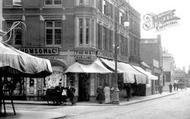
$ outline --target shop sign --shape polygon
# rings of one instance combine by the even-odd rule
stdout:
[[[35,55],[59,55],[59,48],[55,48],[54,46],[54,48],[46,47],[44,48],[19,48],[20,51],[30,54]]]
[[[159,68],[159,61],[158,61],[154,59],[153,60],[153,66],[157,68]]]

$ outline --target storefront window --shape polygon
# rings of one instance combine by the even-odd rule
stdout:
[[[103,86],[104,88],[105,84],[106,84],[110,86],[111,86],[110,83],[111,85],[110,81],[109,74],[98,74],[98,78],[97,76],[98,80],[98,86]]]
[[[13,92],[12,93],[13,98],[18,99],[23,99],[25,95],[25,90],[24,85],[25,87],[24,82],[24,78],[22,77],[16,77],[12,78],[8,77],[5,77],[3,78],[4,84],[3,90],[5,91],[5,96],[9,96],[10,95],[9,91]]]
[[[123,76],[123,74],[118,74],[118,88],[121,89],[119,90],[124,89]]]
[[[72,73],[67,76],[68,78],[68,80],[67,83],[68,81],[67,86],[69,85],[75,87],[75,74]]]

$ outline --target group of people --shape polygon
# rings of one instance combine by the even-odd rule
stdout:
[[[111,92],[115,89],[113,88],[111,88],[107,85],[106,84],[104,88],[101,86],[100,85],[97,89],[97,94],[96,99],[101,105],[103,102],[107,104],[111,103],[111,99],[113,92]],[[125,86],[126,92],[126,96],[128,102],[131,97],[131,85],[130,84],[126,84]]]
[[[110,103],[111,102],[110,97],[110,87],[106,85],[105,85],[104,89],[102,86],[99,86],[97,89],[97,95],[96,99],[101,105],[104,101],[106,103]]]
[[[177,90],[178,90],[179,86],[177,83],[174,83],[173,86],[170,82],[169,87],[169,91],[172,92],[172,87],[174,91]]]
[[[74,105],[76,101],[75,100],[75,88],[70,86],[68,87],[63,87],[61,83],[59,83],[59,85],[55,87],[55,89],[57,93],[59,98],[62,99],[63,102],[66,102],[66,99],[69,98],[69,99],[72,104],[73,105]]]

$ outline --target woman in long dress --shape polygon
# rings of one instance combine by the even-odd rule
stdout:
[[[107,85],[105,85],[104,89],[105,99],[105,103],[110,103],[110,87]]]
[[[96,99],[101,105],[103,103],[104,99],[104,92],[102,87],[100,85],[97,89],[97,95]]]

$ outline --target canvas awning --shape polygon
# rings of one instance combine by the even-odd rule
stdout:
[[[135,81],[136,78],[136,82],[139,84],[140,83],[145,84],[147,82],[146,75],[140,72],[134,68],[129,64],[121,62],[117,62],[117,70],[119,73],[123,73],[124,75],[123,74],[124,78],[124,83],[134,83]],[[115,70],[115,62],[113,60],[109,60],[101,58],[101,61],[104,62],[102,63],[106,65],[113,70]]]
[[[145,75],[133,68],[130,64],[119,62],[118,65],[119,68],[123,70],[123,73],[125,73],[125,76],[127,74],[131,77],[130,75],[135,75],[137,83],[139,84],[140,83],[145,84],[146,82],[146,75]]]
[[[111,71],[104,66],[98,58],[91,64],[87,65],[81,64],[77,62],[76,62],[70,66],[68,68],[65,72],[67,73],[71,72],[69,73],[112,73],[112,71]]]
[[[29,77],[45,77],[51,74],[52,72],[52,68],[49,60],[41,58],[35,57],[33,56],[20,51],[2,41],[0,36],[0,85],[0,117],[2,113],[2,100],[4,100],[3,96],[3,88],[2,77],[12,77],[16,76]],[[15,115],[16,113],[17,112],[13,108]],[[13,106],[14,108],[14,105],[12,105]]]
[[[0,44],[0,68],[1,76],[14,76],[16,75],[30,77],[44,77],[51,74],[52,72],[52,68],[49,60],[47,59],[39,58],[28,54],[20,51],[9,45],[1,41]]]
[[[142,68],[138,66],[134,66],[133,64],[133,67],[144,74],[149,78],[147,79],[154,80],[158,80],[158,77],[154,75],[153,75],[149,72],[146,71]]]

